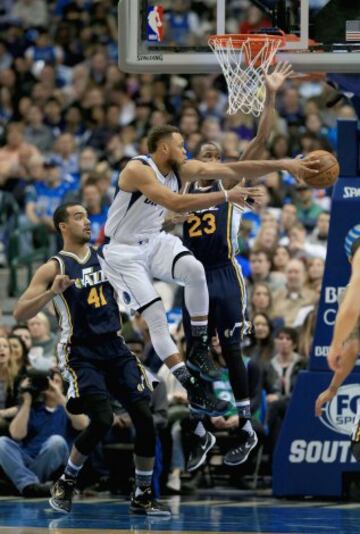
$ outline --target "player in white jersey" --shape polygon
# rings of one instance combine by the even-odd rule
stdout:
[[[160,297],[153,285],[153,278],[185,285],[185,303],[190,315],[191,326],[194,339],[192,352],[189,356],[193,367],[197,369],[203,378],[213,382],[219,374],[208,357],[207,322],[209,300],[204,269],[201,263],[183,245],[179,238],[161,231],[166,209],[180,213],[205,208],[229,201],[239,203],[248,196],[255,200],[263,195],[262,189],[257,187],[244,188],[238,185],[229,191],[212,192],[201,195],[179,194],[182,183],[200,178],[214,180],[219,176],[239,180],[243,177],[256,178],[273,171],[286,170],[299,179],[305,169],[315,174],[314,166],[319,162],[310,160],[246,161],[222,164],[210,164],[195,160],[187,161],[183,137],[176,127],[167,125],[151,129],[148,138],[149,155],[135,158],[129,162],[121,173],[118,182],[118,188],[105,225],[105,234],[109,242],[102,247],[99,256],[102,267],[108,279],[128,309],[141,313],[148,325],[153,346],[156,352],[187,390],[192,407],[209,414],[222,414],[228,409],[228,403],[216,400],[210,389],[199,387],[199,383],[187,370],[170,335],[163,305]]]

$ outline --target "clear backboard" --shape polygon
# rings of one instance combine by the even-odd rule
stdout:
[[[214,55],[208,45],[209,35],[217,33],[255,33],[262,29],[279,28],[289,36],[285,48],[277,52],[277,59],[290,61],[298,72],[360,73],[360,0],[120,0],[118,6],[119,62],[120,69],[126,72],[142,73],[149,72],[165,74],[178,73],[205,73],[220,72],[220,68]]]

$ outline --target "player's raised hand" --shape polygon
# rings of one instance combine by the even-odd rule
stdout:
[[[308,158],[304,159],[297,158],[286,160],[286,163],[284,167],[299,183],[303,183],[303,179],[305,175],[310,176],[318,174],[320,172],[317,168],[320,162],[319,159]]]
[[[281,62],[276,64],[275,69],[270,73],[265,73],[265,85],[267,90],[271,93],[276,93],[281,87],[286,79],[295,75],[293,68],[291,64],[287,62]]]
[[[76,282],[67,275],[57,275],[55,278],[51,287],[51,291],[55,293],[56,294],[60,294],[62,293],[72,285]]]
[[[322,407],[325,403],[330,401],[334,397],[336,393],[336,389],[334,389],[328,388],[321,393],[320,393],[316,400],[315,405],[315,415],[318,417],[322,416],[321,415]]]

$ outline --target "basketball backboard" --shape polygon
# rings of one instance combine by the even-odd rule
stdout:
[[[180,73],[204,73],[221,72],[217,61],[207,44],[209,35],[216,33],[243,33],[256,32],[261,28],[276,27],[293,36],[295,41],[288,41],[286,47],[277,53],[277,59],[290,61],[298,72],[316,72],[349,73],[360,72],[360,0],[120,0],[118,5],[119,65],[124,72],[144,73],[149,72],[165,74]]]

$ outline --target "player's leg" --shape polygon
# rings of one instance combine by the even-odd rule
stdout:
[[[117,341],[119,356],[108,369],[106,381],[109,391],[122,405],[128,412],[135,428],[135,444],[134,453],[135,475],[135,487],[131,497],[130,512],[146,515],[170,515],[170,511],[154,500],[152,493],[152,480],[155,460],[156,432],[150,406],[152,388],[147,379],[146,374],[141,364],[121,341]]]
[[[192,434],[191,445],[192,443],[187,461],[186,470],[191,472],[197,469],[205,462],[207,454],[216,443],[216,438],[204,427],[204,418],[201,414],[191,413],[186,423],[186,432]],[[186,340],[187,353],[191,350],[193,339],[191,329],[190,317],[184,303],[182,310],[183,314],[183,320],[184,332]],[[208,337],[210,340],[214,330],[214,325],[212,321],[212,310],[214,305],[210,295],[209,310]]]
[[[113,413],[103,374],[92,363],[83,361],[77,362],[73,360],[67,370],[66,378],[70,380],[67,408],[70,413],[78,414],[85,413],[89,418],[89,426],[76,438],[62,476],[56,482],[51,490],[50,506],[57,511],[67,513],[71,511],[72,501],[78,476],[88,456],[105,436],[113,424]]]
[[[189,313],[192,339],[191,348],[187,356],[187,366],[193,371],[199,374],[205,380],[212,382],[219,378],[219,373],[209,356],[207,330],[208,324],[209,298],[205,272],[201,263],[183,245],[180,239],[175,236],[163,233],[154,245],[150,260],[150,267],[152,275],[165,281],[174,282],[184,285],[184,295],[185,305]]]
[[[241,350],[241,339],[246,326],[246,294],[245,285],[241,273],[236,266],[232,265],[222,269],[218,269],[212,273],[213,278],[212,289],[217,295],[216,324],[222,351],[222,355],[228,369],[230,382],[234,396],[239,418],[239,444],[225,455],[224,463],[228,465],[237,465],[245,462],[250,452],[257,445],[257,437],[251,423],[251,417],[248,378],[247,369],[245,365]]]
[[[196,409],[211,415],[222,414],[227,408],[225,401],[218,401],[211,392],[203,391],[199,383],[190,373],[183,362],[175,344],[172,339],[169,330],[164,307],[160,297],[153,286],[149,271],[146,266],[151,264],[155,255],[154,247],[144,245],[141,253],[134,251],[135,246],[129,247],[123,245],[103,248],[103,257],[98,258],[109,281],[114,288],[117,294],[124,302],[127,307],[141,313],[148,326],[151,339],[154,350],[188,392],[190,401]]]

